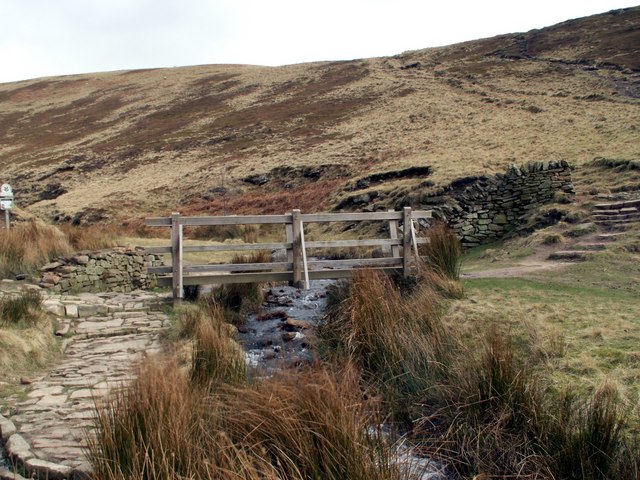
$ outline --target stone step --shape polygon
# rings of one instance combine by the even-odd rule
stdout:
[[[596,220],[595,223],[600,226],[610,228],[621,227],[626,230],[626,227],[635,223],[635,220],[629,219],[622,219],[620,220]]]
[[[616,215],[620,213],[620,210],[618,209],[601,209],[594,211],[594,214],[599,215]]]
[[[87,339],[108,338],[122,336],[132,335],[136,334],[140,332],[140,327],[131,327],[127,327],[108,329],[97,331],[89,331],[75,334],[78,339]]]
[[[640,198],[637,199],[627,200],[623,202],[623,204],[625,208],[630,207],[640,208]]]
[[[601,251],[607,248],[605,243],[598,243],[594,242],[592,243],[578,243],[572,246],[569,250],[576,251]]]
[[[548,259],[553,260],[576,261],[585,261],[589,257],[595,254],[597,252],[586,250],[566,250],[564,251],[556,251],[549,255]]]
[[[598,223],[598,226],[609,232],[625,232],[627,231],[630,224],[631,223],[621,223],[601,222],[603,223]]]
[[[617,209],[625,208],[634,207],[640,208],[640,199],[634,199],[630,200],[619,201],[610,203],[603,203],[594,205],[594,209],[598,210]]]
[[[598,240],[607,242],[616,241],[617,241],[619,237],[625,235],[625,233],[623,232],[613,232],[609,233],[605,233],[599,234],[595,237]]]
[[[632,212],[634,213],[629,213],[625,214],[621,213],[614,215],[604,215],[596,214],[592,216],[596,220],[605,220],[603,221],[612,220],[640,220],[640,213],[636,212]]]

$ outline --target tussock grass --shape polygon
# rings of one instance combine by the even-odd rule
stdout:
[[[26,272],[32,272],[37,268],[55,257],[71,253],[72,249],[65,235],[57,228],[35,220],[17,224],[10,230],[0,230],[0,274],[4,277]]]
[[[231,337],[228,325],[224,323],[223,312],[222,308],[216,304],[211,304],[207,310],[208,315],[204,318],[197,320],[194,331],[194,335],[191,375],[192,380],[201,384],[214,383],[237,383],[246,379],[246,364],[243,350]]]
[[[558,393],[548,392],[509,338],[493,327],[475,348],[481,350],[476,354],[470,349],[459,355],[443,379],[430,390],[425,402],[427,406],[415,433],[431,453],[448,461],[456,473],[464,477],[476,474],[507,476],[517,474],[526,478],[568,478],[572,479],[637,478],[640,454],[628,454],[636,443],[622,434],[625,417],[615,389],[606,384],[585,400],[567,391]]]
[[[54,359],[59,352],[59,348],[52,331],[51,321],[42,308],[42,299],[38,292],[30,291],[25,291],[19,294],[10,294],[3,296],[0,292],[0,407],[3,403],[3,398],[21,392],[16,390],[16,386],[20,377],[30,377]]]
[[[0,275],[7,277],[18,273],[33,272],[39,267],[56,257],[70,254],[74,251],[83,250],[96,250],[113,247],[117,244],[118,228],[111,226],[103,226],[97,225],[82,227],[64,224],[58,227],[35,220],[16,224],[10,231],[0,230]]]
[[[388,278],[370,270],[363,270],[356,273],[352,281],[343,285],[331,295],[329,311],[319,329],[319,334],[323,342],[321,348],[325,353],[339,361],[352,361],[364,372],[366,380],[375,383],[384,391],[393,411],[401,418],[406,416],[411,403],[422,394],[430,384],[433,370],[438,371],[443,362],[442,356],[446,353],[440,346],[446,343],[444,327],[438,320],[441,299],[435,292],[425,289],[408,302]]]
[[[13,326],[34,326],[43,318],[44,314],[42,307],[42,297],[38,292],[29,290],[17,295],[9,295],[0,298],[0,327]]]
[[[117,391],[105,403],[98,406],[94,432],[88,436],[88,455],[92,465],[95,477],[103,480],[114,479],[158,479],[191,478],[198,479],[243,478],[252,479],[275,478],[266,462],[259,463],[233,444],[220,430],[218,422],[220,418],[206,407],[207,391],[191,383],[187,374],[173,361],[162,362],[149,360],[139,367],[136,380],[128,387],[124,387]]]
[[[454,280],[458,280],[460,275],[462,252],[460,242],[454,232],[444,223],[439,223],[427,230],[426,236],[428,243],[421,246],[421,256],[426,256],[425,262],[429,268],[439,275]]]
[[[183,337],[193,336],[193,361],[191,367],[180,367],[180,358],[171,356],[164,361],[154,358],[147,359],[137,368],[135,380],[96,405],[95,429],[88,437],[88,456],[94,470],[94,477],[103,480],[188,478],[193,479],[328,479],[385,480],[406,478],[391,458],[391,448],[370,425],[379,425],[377,403],[366,398],[361,385],[359,372],[352,366],[328,370],[319,367],[296,373],[283,372],[270,379],[256,378],[250,383],[245,374],[246,368],[243,351],[231,338],[229,325],[224,323],[222,306],[211,303],[206,310],[202,305],[183,305],[177,313],[178,323],[183,323]]]
[[[100,250],[117,246],[118,242],[117,240],[120,233],[120,228],[113,225],[100,225],[78,226],[71,224],[62,224],[60,228],[67,238],[71,246],[75,250]]]
[[[258,283],[240,283],[236,284],[225,284],[213,290],[208,297],[203,298],[203,304],[207,307],[210,305],[215,306],[211,314],[215,316],[217,307],[223,307],[225,318],[230,319],[232,323],[240,324],[244,322],[247,313],[258,309],[262,303],[263,299],[262,284]],[[271,261],[271,255],[263,250],[249,255],[235,255],[230,263],[267,263]]]
[[[640,457],[636,449],[637,435],[625,426],[628,409],[618,396],[616,388],[607,385],[586,394],[553,388],[539,362],[548,362],[553,353],[532,355],[534,349],[525,338],[506,333],[493,322],[477,322],[466,328],[455,326],[443,316],[442,295],[433,287],[421,285],[410,295],[402,296],[390,281],[371,272],[364,272],[333,298],[330,315],[320,333],[326,349],[342,356],[344,362],[353,362],[365,372],[365,378],[376,383],[391,408],[401,406],[413,439],[427,455],[448,463],[452,472],[464,478],[479,475],[532,478],[638,478]],[[564,354],[564,339],[551,348],[559,355]]]
[[[248,388],[230,388],[217,399],[221,402],[228,434],[236,441],[260,456],[269,458],[276,467],[280,478],[331,479],[391,479],[400,477],[399,472],[389,461],[389,450],[384,444],[378,441],[377,434],[366,429],[374,419],[363,401],[357,378],[352,370],[331,374],[326,371],[306,372],[299,377],[288,375]]]
[[[186,339],[193,338],[198,327],[202,322],[206,321],[206,315],[204,310],[198,305],[187,303],[186,302],[174,309],[175,315],[175,321],[173,328],[175,331],[175,336],[179,338]]]
[[[98,406],[95,434],[89,438],[89,455],[96,477],[104,480],[117,479],[167,479],[182,478],[205,479],[386,479],[401,478],[397,468],[389,460],[389,449],[377,441],[377,435],[366,430],[371,418],[367,405],[363,403],[356,376],[345,371],[337,375],[324,371],[304,373],[295,377],[286,375],[252,385],[244,383],[231,385],[221,380],[213,390],[190,381],[188,373],[179,369],[173,361],[162,363],[151,360],[142,365],[135,380],[130,387],[121,389],[106,403]]]

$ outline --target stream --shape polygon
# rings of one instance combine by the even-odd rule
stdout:
[[[336,283],[331,280],[312,281],[309,289],[302,290],[286,286],[275,287],[266,291],[263,308],[259,313],[249,315],[246,323],[238,328],[238,340],[244,347],[248,364],[257,367],[267,375],[284,367],[296,367],[314,361],[313,350],[309,347],[313,342],[315,328],[324,313],[326,305],[327,288]]]
[[[261,375],[269,376],[281,369],[302,366],[311,363],[316,359],[312,346],[315,342],[315,329],[324,314],[327,303],[328,288],[336,284],[336,280],[319,280],[311,282],[309,290],[302,290],[286,286],[272,287],[265,292],[265,300],[262,310],[258,313],[249,315],[245,324],[238,327],[237,339],[244,349],[247,363],[251,366],[257,368]],[[447,480],[445,465],[425,457],[417,455],[408,441],[394,438],[392,442],[395,456],[394,461],[404,473],[404,480]],[[393,436],[392,429],[384,424],[380,429],[385,437],[389,438]]]

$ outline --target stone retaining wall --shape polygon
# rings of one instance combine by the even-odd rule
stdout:
[[[147,267],[163,265],[163,262],[159,256],[145,253],[144,249],[116,248],[114,249],[92,252],[82,252],[69,257],[60,257],[53,262],[41,268],[42,274],[39,285],[59,293],[78,292],[129,292],[136,289],[150,289],[156,287],[156,276],[147,274]]]
[[[497,239],[518,226],[520,219],[524,217],[532,210],[544,204],[552,201],[558,192],[573,193],[570,165],[565,161],[532,162],[520,167],[513,165],[507,169],[506,173],[493,176],[473,177],[458,180],[435,194],[414,192],[411,201],[412,205],[419,204],[419,208],[433,209],[437,217],[446,221],[457,233],[465,247],[471,247]]]

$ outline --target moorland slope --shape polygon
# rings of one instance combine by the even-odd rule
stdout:
[[[438,185],[463,175],[500,172],[509,164],[557,158],[579,166],[597,157],[638,160],[640,116],[640,6],[569,21],[543,29],[405,53],[392,57],[268,67],[241,65],[215,65],[74,75],[0,84],[0,162],[3,180],[13,184],[18,205],[49,218],[87,222],[131,218],[178,209],[182,212],[243,213],[282,212],[294,206],[307,211],[332,208],[349,182],[363,175],[421,166],[431,166],[430,179]],[[388,189],[396,182],[417,182],[425,179],[388,179]]]

